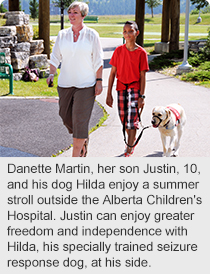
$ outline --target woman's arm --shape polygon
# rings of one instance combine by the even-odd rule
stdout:
[[[50,72],[49,77],[46,79],[48,86],[51,80],[52,83],[54,79],[54,75],[56,72],[56,67],[51,64],[50,65]]]

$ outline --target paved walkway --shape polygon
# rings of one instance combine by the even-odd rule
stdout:
[[[13,99],[4,99],[0,98],[0,123],[1,127],[0,136],[0,157],[32,157],[43,156],[48,157],[69,146],[71,140],[57,113],[58,107],[56,100],[48,101],[28,99],[19,100]],[[151,113],[154,106],[161,105],[166,105],[170,103],[180,103],[185,109],[187,117],[187,122],[181,142],[180,153],[181,157],[210,157],[210,119],[209,115],[210,97],[210,90],[177,80],[177,79],[153,72],[147,72],[146,103],[142,116],[143,125],[150,125],[151,121]],[[109,108],[105,103],[108,80],[110,69],[109,60],[115,48],[122,43],[122,39],[101,38],[104,51],[104,62],[103,83],[104,89],[102,94],[97,97],[97,101],[104,106],[108,113],[109,117],[102,126],[90,135],[90,142],[88,150],[88,157],[115,157],[122,154],[125,147],[123,139],[121,123],[118,116],[116,94],[113,88],[113,93],[115,98],[113,108]],[[140,142],[136,148],[133,157],[157,157],[162,156],[162,147],[158,129],[148,128],[144,133]],[[96,103],[92,117],[91,126],[94,126],[102,115],[102,110]],[[58,157],[67,157],[71,156],[72,150],[71,148]],[[29,106],[31,102],[33,106],[32,110]],[[5,138],[5,130],[7,133],[7,139]],[[28,117],[35,117],[32,120]],[[32,111],[36,111],[36,116]],[[7,121],[5,116],[7,113]]]

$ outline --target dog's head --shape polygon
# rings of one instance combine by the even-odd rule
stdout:
[[[154,128],[156,128],[160,126],[163,126],[169,121],[170,117],[170,110],[162,106],[156,106],[152,111],[152,120],[151,122]]]

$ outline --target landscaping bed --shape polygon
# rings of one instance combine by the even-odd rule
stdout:
[[[182,64],[184,54],[183,50],[174,51],[169,53],[165,53],[153,59],[150,63],[150,69],[162,73],[166,75],[171,76],[178,78],[183,81],[192,82],[198,85],[202,85],[210,89],[210,32],[209,32],[206,43],[205,47],[201,49],[197,52],[192,51],[188,51],[188,63],[192,66],[192,70],[189,72],[178,76],[177,71],[178,66]]]

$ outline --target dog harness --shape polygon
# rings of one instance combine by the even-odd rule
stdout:
[[[180,116],[179,112],[174,108],[170,106],[167,107],[167,108],[172,111],[175,116],[176,120],[175,125],[170,128],[167,126],[170,121],[165,125],[166,127],[166,129],[170,130],[175,128],[180,122],[181,117]]]

